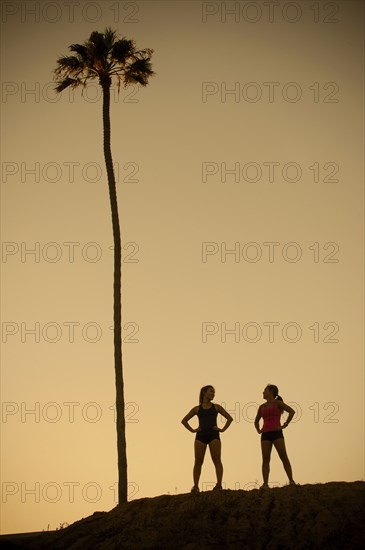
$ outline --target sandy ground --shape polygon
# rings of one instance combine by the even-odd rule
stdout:
[[[315,550],[365,550],[365,482],[359,481],[350,483],[343,482],[275,488],[267,490],[204,492],[197,496],[186,494],[140,499],[118,506],[109,512],[97,512],[61,530],[38,535],[18,537],[0,536],[0,548],[12,548],[66,550],[105,550],[128,549],[185,550],[213,548],[235,550],[294,550],[298,549]]]

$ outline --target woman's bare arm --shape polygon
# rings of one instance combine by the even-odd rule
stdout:
[[[198,427],[197,429],[193,429],[189,424],[188,421],[196,415],[198,411],[199,407],[198,406],[194,406],[189,412],[181,421],[185,428],[189,430],[190,432],[195,433],[198,431]]]
[[[221,429],[217,428],[219,430],[218,431],[222,432],[226,431],[232,422],[233,420],[233,418],[221,405],[217,404],[215,406],[219,413],[225,418],[226,418],[226,424]]]
[[[279,400],[276,400],[276,402],[280,410],[288,413],[288,417],[285,423],[280,427],[285,428],[286,428],[291,421],[295,413],[294,409],[290,407],[290,406]]]
[[[262,405],[260,405],[258,409],[257,414],[255,418],[254,424],[257,432],[260,434],[261,432],[261,430],[259,426],[259,422],[262,417],[261,410]]]

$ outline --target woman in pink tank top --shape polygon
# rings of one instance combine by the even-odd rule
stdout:
[[[257,431],[261,436],[261,444],[263,461],[262,466],[263,483],[262,488],[268,488],[268,481],[270,469],[270,462],[272,447],[274,445],[283,464],[286,473],[289,479],[289,483],[295,485],[292,474],[292,469],[286,450],[282,429],[287,427],[294,416],[295,412],[290,406],[286,405],[278,394],[278,387],[269,383],[263,391],[263,396],[266,402],[259,406],[254,424]],[[285,423],[281,426],[281,416],[284,411],[288,413],[288,417]],[[260,429],[260,423],[261,417],[263,420],[263,425]]]

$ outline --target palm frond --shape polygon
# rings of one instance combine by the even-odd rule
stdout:
[[[125,64],[127,62],[128,58],[132,57],[135,53],[135,45],[133,40],[129,40],[125,38],[123,38],[115,42],[111,51],[111,57],[113,61],[116,61],[121,64]]]
[[[81,84],[82,82],[80,79],[76,78],[71,78],[67,77],[61,80],[57,81],[56,82],[55,91],[58,93],[62,92],[64,89],[69,88],[67,87],[75,88]]]
[[[95,57],[99,59],[107,57],[108,51],[108,45],[104,38],[104,34],[96,31],[92,32],[88,41],[89,51],[93,53]]]
[[[150,58],[141,58],[134,61],[127,67],[124,74],[124,78],[125,86],[131,83],[138,83],[145,87],[148,83],[148,78],[154,75],[150,61]]]
[[[107,27],[104,32],[104,40],[107,46],[109,51],[111,50],[113,46],[116,41],[117,37],[116,32],[111,29],[111,27]]]
[[[145,49],[136,51],[135,54],[137,58],[146,58],[150,59],[151,58],[154,51],[155,50],[147,48]]]
[[[79,70],[83,68],[83,64],[82,62],[78,57],[74,56],[61,56],[57,61],[58,67],[56,70],[57,74],[63,71],[68,71],[70,72]]]
[[[70,51],[75,52],[80,58],[82,60],[86,63],[88,60],[88,50],[87,45],[83,44],[73,44],[69,46]]]

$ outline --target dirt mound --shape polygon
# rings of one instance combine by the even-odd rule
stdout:
[[[284,487],[264,490],[204,492],[197,496],[187,494],[140,499],[118,506],[109,512],[96,512],[91,516],[76,522],[65,529],[17,539],[4,536],[0,538],[1,548],[10,548],[66,550],[139,550],[144,549],[173,550],[182,549],[187,550],[212,548],[235,550],[316,550],[358,550],[365,548],[365,482],[334,482],[323,484]]]

